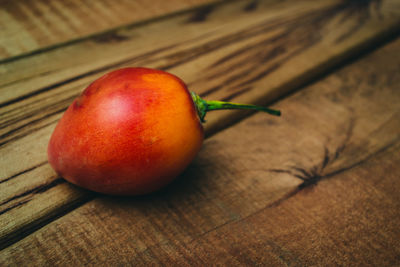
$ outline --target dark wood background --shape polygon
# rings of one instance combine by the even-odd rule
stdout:
[[[400,266],[400,89],[400,2],[396,0],[357,0],[218,1],[206,0],[142,1],[74,1],[22,0],[18,1],[0,1],[0,252],[0,266],[45,265],[51,266],[102,265],[163,265],[184,266],[235,265],[258,266]],[[193,91],[208,99],[271,105],[284,113],[280,118],[246,112],[221,111],[208,114],[205,126],[207,138],[197,158],[177,180],[159,192],[140,197],[109,197],[77,188],[56,175],[47,162],[46,149],[49,138],[59,118],[75,97],[92,81],[106,72],[123,66],[144,66],[162,69],[180,76]]]

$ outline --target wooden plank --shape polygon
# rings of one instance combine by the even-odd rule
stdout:
[[[41,225],[44,216],[47,220],[67,211],[72,203],[80,203],[88,198],[86,192],[72,189],[60,189],[60,194],[48,196],[57,187],[70,187],[48,170],[44,167],[34,172],[36,168],[46,164],[46,148],[48,139],[61,113],[88,83],[105,71],[117,67],[128,65],[140,65],[163,68],[175,73],[188,82],[190,88],[210,98],[256,103],[266,103],[298,87],[301,82],[308,81],[351,55],[354,51],[373,44],[384,34],[393,32],[398,26],[399,16],[396,1],[383,1],[377,10],[374,3],[369,6],[345,4],[341,1],[267,1],[254,5],[242,1],[216,6],[212,9],[192,12],[138,27],[116,31],[117,36],[124,34],[123,41],[114,41],[113,35],[102,36],[5,64],[7,84],[0,89],[1,99],[5,99],[0,110],[1,155],[6,155],[0,163],[0,188],[3,193],[3,201],[0,225],[0,243],[4,246]],[[243,113],[221,112],[209,114],[206,126],[207,133],[214,133],[238,120]],[[374,11],[364,20],[360,22],[358,16],[346,16],[356,10],[360,14],[368,14],[370,9]],[[36,201],[37,197],[52,198],[51,202]],[[349,36],[349,25],[358,26]]]
[[[400,143],[398,142],[381,153],[340,175],[335,175],[334,179],[322,181],[316,186],[300,191],[295,195],[279,204],[270,206],[236,222],[223,225],[201,235],[188,242],[166,242],[148,248],[148,250],[132,256],[123,255],[121,262],[137,263],[143,265],[156,263],[175,266],[195,265],[209,265],[216,264],[234,266],[255,266],[259,265],[276,266],[398,266],[400,262],[399,256],[400,252],[400,231],[398,224],[400,217],[400,183],[398,182],[400,161]],[[113,256],[108,260],[118,262]],[[91,263],[97,263],[95,258]]]
[[[203,74],[198,70],[186,79],[192,80],[198,79],[209,72],[210,62],[209,57],[217,56],[226,64],[237,58],[230,59],[230,55],[236,51],[242,60],[246,56],[251,56],[239,49],[244,49],[249,45],[265,49],[271,53],[275,52],[276,42],[280,44],[285,37],[293,31],[287,23],[298,25],[294,21],[303,19],[303,27],[310,23],[310,19],[306,19],[312,12],[325,13],[333,12],[339,2],[332,0],[325,3],[318,4],[314,1],[304,1],[300,4],[292,5],[295,3],[274,4],[269,1],[264,1],[252,12],[245,11],[248,2],[236,2],[224,5],[218,5],[208,10],[201,10],[190,12],[167,19],[154,22],[147,25],[127,27],[107,34],[98,36],[54,50],[3,64],[3,71],[4,77],[0,82],[0,104],[18,101],[27,97],[88,76],[96,77],[110,69],[128,65],[142,65],[173,70],[180,76],[179,69],[185,69],[189,66],[196,64]],[[276,51],[275,57],[282,56],[283,51]],[[303,34],[299,26],[296,34]],[[217,69],[224,67],[221,61]],[[203,21],[198,21],[200,16],[204,17]],[[211,62],[218,65],[217,59]]]
[[[2,0],[0,3],[0,61],[6,60],[28,54],[37,52],[44,49],[81,38],[128,24],[136,23],[170,13],[196,7],[213,2],[212,0],[171,0],[167,1],[159,0],[147,1],[143,0],[129,1],[92,0],[86,1],[67,0],[63,1],[36,0],[8,1]]]
[[[129,264],[136,265],[207,265],[219,263],[223,265],[251,265],[262,264],[281,265],[346,264],[399,265],[398,220],[400,216],[399,150],[400,146],[400,92],[397,88],[400,81],[400,39],[330,76],[325,79],[279,102],[276,107],[284,111],[283,118],[268,117],[264,114],[257,114],[215,135],[207,141],[198,157],[180,179],[161,192],[144,197],[99,197],[76,209],[1,252],[0,265],[20,265],[28,262],[37,265]]]

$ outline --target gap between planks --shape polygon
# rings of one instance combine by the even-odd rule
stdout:
[[[71,0],[56,2],[44,0],[34,1],[25,0],[16,2],[8,2],[0,7],[0,24],[3,24],[0,42],[0,64],[12,61],[65,46],[96,35],[109,33],[115,30],[128,26],[145,24],[155,20],[207,6],[216,2],[212,0],[175,0],[166,2],[162,0],[154,0],[149,7],[147,1],[123,2],[113,3],[111,7],[107,1],[102,0],[92,3],[95,7],[89,8],[85,2],[77,3]]]

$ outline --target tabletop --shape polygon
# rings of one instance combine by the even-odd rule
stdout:
[[[1,1],[0,14],[0,266],[161,265],[178,266],[400,266],[400,100],[400,2],[396,0],[286,0],[217,1],[213,0],[133,1],[88,0],[41,1]],[[216,111],[208,114],[204,126],[206,138],[198,156],[175,181],[157,192],[142,196],[120,197],[104,195],[73,186],[57,174],[47,162],[47,144],[56,124],[66,109],[88,84],[108,71],[129,66],[139,66],[161,69],[181,77],[192,91],[207,99],[267,105],[282,111],[281,118],[259,113],[238,111]]]

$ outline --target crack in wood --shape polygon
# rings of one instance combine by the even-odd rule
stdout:
[[[187,23],[198,23],[206,21],[208,16],[209,16],[214,9],[214,6],[209,5],[211,6],[206,6],[195,11],[193,15],[187,20]]]
[[[36,165],[22,171],[5,178],[1,180],[0,179],[0,184],[6,182],[23,174],[31,171],[46,164],[47,163],[47,159],[46,161],[40,163]]]
[[[341,19],[339,23],[343,24],[347,19],[351,18],[356,22],[353,26],[349,27],[347,31],[337,38],[335,42],[338,43],[342,42],[356,32],[365,25],[365,24],[372,16],[371,12],[374,11],[381,16],[380,10],[382,4],[382,0],[343,0],[343,4],[338,6],[338,8],[344,11]],[[356,18],[356,20],[353,19]]]
[[[199,9],[203,9],[209,6],[212,8],[225,4],[223,0],[218,0],[213,2],[194,5],[190,8],[181,10],[177,10],[173,9],[174,12],[161,15],[151,18],[152,17],[139,21],[134,20],[133,22],[125,24],[124,25],[111,28],[104,31],[97,32],[84,36],[74,39],[72,39],[53,44],[23,53],[6,58],[0,59],[0,64],[10,63],[30,57],[59,49],[63,49],[70,46],[83,42],[90,40],[91,41],[95,41],[99,39],[102,41],[107,37],[102,38],[103,35],[108,36],[125,29],[131,29],[142,26],[146,24],[155,23],[181,16],[184,14],[191,14],[195,13]],[[115,38],[114,41],[118,41]]]
[[[237,223],[245,220],[257,214],[262,212],[267,209],[279,206],[281,204],[307,188],[314,186],[316,186],[319,181],[330,178],[337,175],[352,169],[365,163],[372,158],[386,151],[397,144],[400,140],[400,136],[384,146],[378,150],[368,155],[364,158],[355,163],[345,167],[336,170],[324,175],[317,174],[312,171],[308,171],[303,168],[297,167],[292,167],[301,173],[301,175],[294,173],[290,170],[284,169],[269,169],[265,171],[276,173],[286,173],[294,176],[304,181],[302,183],[291,191],[286,194],[282,197],[259,210],[241,218],[230,221],[228,223]],[[201,235],[199,235],[196,239],[200,238],[206,234],[218,229],[227,224],[225,222],[222,226],[217,226]]]
[[[259,0],[254,0],[252,1],[248,4],[245,6],[244,11],[249,12],[251,12],[257,9],[259,4]]]
[[[253,62],[252,66],[248,67],[238,74],[234,72],[219,85],[212,87],[204,92],[203,96],[224,88],[232,90],[251,84],[263,78],[280,67],[292,58],[310,48],[321,41],[322,37],[317,33],[337,16],[342,12],[347,12],[346,8],[346,4],[339,3],[338,5],[327,9],[320,13],[310,13],[300,18],[304,22],[298,23],[298,18],[291,20],[278,22],[274,22],[272,25],[267,21],[254,26],[252,30],[264,32],[283,27],[284,31],[276,36],[269,37],[254,44],[250,45],[251,49],[248,47],[237,50],[212,63],[213,73],[193,83],[207,81],[226,75],[230,70],[243,68],[249,62]],[[319,30],[304,33],[303,28],[312,25]],[[267,63],[281,55],[287,54],[286,56],[278,60],[269,67]],[[246,54],[250,54],[242,60],[235,59]],[[271,50],[263,51],[263,48],[273,45]],[[250,77],[241,82],[235,84],[236,81],[246,77]],[[299,46],[290,52],[289,48]],[[225,69],[222,64],[229,63]],[[355,7],[349,5],[350,10]],[[264,70],[259,66],[266,66]],[[252,36],[249,32],[247,38]]]
[[[98,194],[91,192],[89,192],[83,196],[83,197],[71,202],[67,203],[59,209],[57,213],[48,214],[38,220],[35,224],[31,224],[24,226],[20,229],[9,234],[10,235],[0,236],[0,251],[15,243],[27,236],[28,236],[43,227],[57,219],[65,215],[86,203],[95,198]],[[26,203],[22,202],[16,204],[20,206]],[[28,200],[24,202],[30,202]]]
[[[39,194],[43,193],[52,188],[62,183],[65,183],[65,180],[62,178],[58,178],[48,183],[42,184],[24,192],[20,194],[14,196],[0,203],[0,206],[3,206],[15,200],[25,197],[29,195],[32,195],[30,198],[14,204],[10,207],[5,208],[5,209],[0,211],[0,215],[4,214],[4,213],[9,211],[24,204],[25,204],[31,200],[33,195],[38,194]]]
[[[299,185],[292,191],[285,196],[271,204],[271,206],[276,206],[295,195],[301,191],[305,189],[310,187],[315,186],[321,181],[335,176],[343,173],[363,164],[372,158],[386,151],[397,144],[400,140],[400,136],[391,141],[386,144],[377,150],[367,155],[361,159],[351,164],[332,171],[328,173],[324,174],[323,173],[324,168],[335,161],[339,157],[338,150],[343,151],[346,144],[342,144],[335,152],[335,157],[329,160],[329,150],[324,146],[324,157],[320,165],[313,166],[308,170],[302,167],[298,167],[294,166],[289,169],[269,169],[268,172],[279,173],[285,173],[293,176],[302,180],[303,182]],[[300,173],[293,172],[295,171]]]

